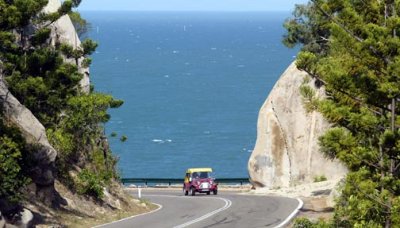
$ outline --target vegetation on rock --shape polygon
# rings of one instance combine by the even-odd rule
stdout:
[[[296,6],[293,17],[285,22],[287,33],[284,38],[284,43],[291,47],[302,43],[302,48],[297,57],[297,67],[306,71],[324,87],[328,96],[324,99],[316,99],[306,86],[301,89],[307,109],[319,110],[333,125],[320,139],[322,150],[328,157],[340,159],[350,170],[342,187],[342,193],[336,204],[334,219],[328,223],[311,223],[300,219],[295,227],[391,227],[400,224],[400,134],[399,129],[400,119],[397,114],[400,110],[398,103],[400,96],[400,40],[397,36],[400,32],[400,18],[398,14],[400,7],[400,1],[389,0],[387,1],[311,0],[308,4]]]
[[[77,7],[81,0],[65,0],[56,12],[47,14],[43,13],[43,9],[47,4],[48,0],[0,0],[0,80],[5,80],[11,93],[39,119],[47,131],[47,135],[52,145],[58,152],[56,163],[56,178],[63,183],[73,189],[78,193],[89,195],[99,200],[103,195],[103,188],[107,186],[110,181],[118,177],[115,167],[116,160],[111,153],[104,133],[103,124],[110,119],[106,109],[120,107],[124,103],[108,95],[95,92],[83,93],[79,84],[83,77],[79,70],[83,67],[88,67],[91,61],[88,57],[98,45],[90,39],[83,41],[80,47],[74,48],[51,36],[52,32],[52,24],[64,15],[71,15],[79,34],[86,32],[87,22],[83,20],[77,12],[72,12],[72,8]],[[0,112],[0,201],[8,201],[17,202],[22,199],[20,190],[29,183],[29,151],[35,148],[28,148],[16,129],[7,122],[6,113]],[[75,59],[71,63],[68,59]]]
[[[327,180],[327,178],[323,175],[319,175],[321,176],[315,176],[314,178],[314,182],[322,182]]]
[[[68,14],[75,28],[77,33],[80,38],[84,36],[88,31],[91,27],[90,23],[83,18],[81,16],[79,12],[75,11],[72,11]]]
[[[18,129],[11,127],[5,125],[2,118],[0,118],[0,199],[6,200],[12,203],[17,202],[22,199],[21,190],[25,185],[29,183],[29,179],[23,169],[24,163],[23,157],[23,153],[26,149],[25,143],[23,139],[20,135]]]

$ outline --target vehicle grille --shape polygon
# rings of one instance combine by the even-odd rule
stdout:
[[[208,189],[209,187],[209,183],[205,182],[203,183],[201,183],[200,188],[204,189]]]

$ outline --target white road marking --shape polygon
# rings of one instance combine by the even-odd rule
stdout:
[[[188,226],[206,219],[212,216],[229,208],[232,204],[232,202],[228,199],[218,197],[214,197],[214,198],[219,199],[225,201],[225,205],[223,207],[206,214],[198,218],[180,225],[173,227],[176,228],[183,228]]]
[[[304,203],[303,202],[301,199],[297,198],[297,199],[299,203],[297,207],[285,220],[275,227],[276,228],[280,228],[284,226],[289,222],[290,222],[291,218],[292,220],[293,218],[303,206]]]
[[[208,213],[198,218],[185,223],[174,227],[175,228],[183,228],[188,226],[206,219],[212,216],[229,208],[232,204],[232,202],[228,199],[223,198],[219,197],[211,197],[208,199],[216,199],[221,200],[225,202],[224,206],[218,209]],[[113,224],[138,217],[154,213],[162,209],[163,207],[161,204],[153,203],[159,207],[156,210],[141,214],[133,216],[116,221],[96,226],[92,227],[93,228],[100,228],[104,226]],[[161,195],[146,195],[148,194],[142,196],[146,197],[144,196],[166,197],[178,198],[187,199],[199,199],[201,198],[189,197],[181,196]]]
[[[142,216],[154,213],[162,209],[164,207],[160,204],[154,203],[151,203],[158,206],[158,208],[152,211],[136,215],[129,217],[116,221],[114,221],[109,223],[98,225],[91,228],[99,228],[104,226],[113,224],[121,222],[127,220],[141,216]]]
[[[174,226],[174,228],[183,228],[188,226],[206,219],[210,217],[231,207],[232,203],[229,199],[227,199],[219,197],[211,197],[207,199],[217,199],[221,200],[225,202],[225,205],[222,207],[206,214],[200,217],[185,223],[180,225]],[[180,196],[162,195],[145,195],[147,196],[166,197],[170,197],[188,199],[203,199],[201,198],[190,197]]]
[[[183,228],[199,222],[202,221],[231,207],[232,203],[233,202],[228,199],[227,199],[219,197],[212,197],[209,199],[217,199],[221,200],[225,202],[224,206],[218,209],[208,213],[200,217],[180,225],[173,227],[176,228]],[[275,228],[279,228],[283,227],[293,219],[301,208],[302,208],[304,203],[301,199],[297,198],[297,200],[299,203],[296,209],[282,222],[276,226],[275,227]],[[158,206],[159,207],[155,210],[145,213],[133,216],[116,221],[110,223],[99,225],[92,228],[100,228],[104,226],[112,224],[131,219],[137,217],[146,215],[154,213],[162,209],[164,207],[160,204],[154,203],[152,203]],[[147,195],[145,196],[166,197],[181,198],[190,199],[194,199],[194,197],[175,196],[167,195]]]

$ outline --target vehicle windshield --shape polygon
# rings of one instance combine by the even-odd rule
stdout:
[[[211,173],[207,172],[194,172],[192,175],[193,178],[203,178],[201,179],[205,178],[209,178],[211,177]]]

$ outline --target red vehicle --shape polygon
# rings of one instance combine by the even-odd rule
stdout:
[[[212,169],[210,168],[191,168],[186,171],[186,174],[184,180],[183,191],[185,195],[189,194],[194,196],[196,192],[201,193],[206,193],[208,196],[212,191],[214,195],[217,195],[218,191],[218,185],[215,181],[215,180],[212,176]]]

